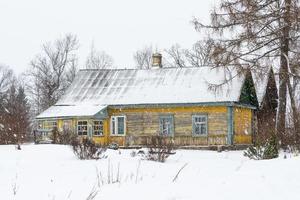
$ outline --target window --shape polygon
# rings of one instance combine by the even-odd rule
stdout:
[[[50,130],[54,130],[52,129],[57,128],[57,122],[55,121],[45,121],[44,124],[44,129]]]
[[[77,134],[80,135],[87,135],[87,121],[78,121],[77,124]]]
[[[207,135],[207,115],[194,115],[193,117],[192,115],[193,131],[193,135],[198,136],[203,136]]]
[[[96,136],[102,136],[103,134],[103,121],[101,120],[97,121],[94,121],[93,128],[93,134]]]
[[[125,116],[112,116],[111,119],[111,134],[114,135],[125,135]]]
[[[160,123],[159,128],[160,126],[160,135],[165,136],[170,136],[174,134],[174,129],[173,116],[160,116],[159,123]]]

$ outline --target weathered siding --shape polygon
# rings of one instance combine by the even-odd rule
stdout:
[[[159,115],[174,115],[174,141],[176,145],[198,145],[221,144],[226,144],[227,126],[227,107],[216,106],[206,107],[198,107],[187,107],[165,108],[147,108],[143,109],[139,108],[127,109],[109,109],[109,116],[118,115],[126,115],[126,136],[122,138],[123,137],[111,137],[112,139],[120,144],[131,145],[137,145],[146,144],[150,136],[158,135],[159,131]],[[192,114],[206,114],[208,117],[208,137],[204,136],[192,136]]]
[[[112,143],[117,143],[122,146],[144,145],[149,143],[151,136],[159,135],[159,117],[163,115],[172,115],[174,118],[174,137],[171,138],[174,140],[175,145],[181,146],[206,145],[224,145],[228,144],[228,131],[229,121],[228,111],[226,106],[195,106],[193,107],[180,107],[158,108],[128,108],[124,109],[110,108],[108,110],[108,118],[103,120],[103,136],[93,136],[94,141],[100,144],[106,145]],[[246,108],[234,107],[233,110],[233,140],[233,144],[252,144],[252,126],[253,110]],[[192,131],[192,115],[204,114],[208,117],[207,136],[193,136]],[[110,123],[111,116],[126,116],[126,134],[123,136],[111,136]],[[93,118],[74,118],[72,119],[52,119],[57,121],[58,129],[62,132],[64,120],[72,120],[72,126],[75,134],[77,132],[77,122],[80,120],[87,120],[89,126],[93,126]]]
[[[98,120],[100,119],[84,118],[75,118],[71,119],[60,119],[57,120],[58,130],[62,132],[63,130],[63,128],[64,120],[71,120],[71,124],[72,130],[76,135],[77,133],[77,122],[80,121],[86,121],[88,122],[88,126],[93,126],[93,122],[94,120]],[[108,125],[108,119],[104,119],[106,120],[103,120],[103,135],[101,136],[94,136],[93,134],[92,139],[97,143],[103,145],[105,145],[109,143],[108,140],[108,134],[107,134],[109,130]]]
[[[247,108],[234,108],[234,143],[237,144],[251,144],[252,142],[252,110]]]

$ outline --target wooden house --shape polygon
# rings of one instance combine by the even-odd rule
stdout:
[[[208,67],[194,68],[162,68],[160,64],[160,56],[154,68],[149,70],[131,69],[115,69],[97,70],[90,69],[80,70],[71,86],[57,103],[36,117],[39,123],[39,131],[46,133],[57,127],[59,131],[70,129],[80,136],[90,137],[98,143],[104,144],[117,143],[122,146],[128,146],[145,145],[151,136],[160,135],[173,138],[176,145],[183,146],[229,145],[244,144],[251,144],[255,128],[256,109],[259,105],[251,73],[239,76],[233,67],[228,71]],[[222,84],[225,79],[230,80],[227,84]]]

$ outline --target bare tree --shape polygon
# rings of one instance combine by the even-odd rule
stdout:
[[[73,81],[78,71],[78,59],[76,58],[72,59],[70,62],[70,67],[66,70],[65,79],[66,77],[66,81],[67,87],[69,84],[70,86]]]
[[[197,67],[210,66],[211,64],[210,54],[212,49],[212,40],[208,39],[209,40],[204,40],[196,42],[192,47],[191,49],[186,49],[182,48],[179,44],[172,45],[170,49],[166,49],[165,51],[167,56],[166,58],[166,62],[168,67]]]
[[[133,56],[136,66],[139,69],[150,69],[152,66],[152,60],[153,50],[152,46],[145,46],[145,47],[135,52]]]
[[[110,68],[113,66],[113,62],[114,62],[112,57],[105,52],[103,51],[97,51],[94,46],[94,42],[91,46],[90,52],[87,58],[86,63],[86,69],[103,69]]]
[[[211,65],[210,56],[211,51],[212,47],[212,41],[210,40],[197,41],[193,46],[192,49],[187,49],[183,48],[178,44],[172,45],[169,49],[165,49],[163,58],[162,62],[163,67],[199,67]],[[134,55],[134,60],[138,69],[150,69],[152,66],[152,56],[154,52],[152,46],[145,46],[144,48],[137,51]]]
[[[210,57],[210,55],[212,48],[212,44],[213,44],[212,40],[208,39],[209,40],[204,40],[196,42],[193,46],[191,50],[186,49],[184,52],[186,59],[190,66],[197,67],[209,66],[212,65]]]
[[[166,62],[169,68],[170,67],[187,67],[187,61],[185,51],[179,44],[172,45],[170,49],[166,49],[165,51],[167,55]]]
[[[288,85],[290,80],[290,76],[297,75],[289,73],[288,65],[292,52],[296,50],[290,45],[298,41],[299,35],[300,22],[299,1],[295,0],[221,0],[219,6],[211,14],[211,24],[205,25],[195,18],[194,23],[196,30],[200,31],[204,29],[211,30],[210,34],[214,40],[212,52],[212,57],[213,61],[216,66],[225,66],[232,65],[236,67],[241,74],[246,67],[252,70],[267,68],[271,64],[279,64],[279,99],[277,119],[277,131],[278,135],[284,135],[285,133],[287,94]]]
[[[13,76],[13,71],[7,67],[5,66],[0,66],[0,93],[5,91],[6,90],[7,90]]]
[[[78,42],[77,37],[71,34],[68,34],[52,43],[47,43],[42,46],[42,52],[33,59],[30,64],[31,66],[29,73],[31,75],[32,79],[31,83],[29,87],[30,90],[36,105],[38,106],[37,111],[38,113],[47,108],[53,105],[64,92],[71,82],[67,78],[67,71],[75,67],[76,62],[77,58],[75,52],[78,48]]]

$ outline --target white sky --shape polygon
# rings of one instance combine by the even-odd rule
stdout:
[[[190,47],[196,40],[200,39],[200,34],[195,31],[191,23],[193,15],[206,21],[209,19],[209,12],[212,8],[214,0],[121,0],[0,0],[0,63],[8,65],[18,73],[23,72],[29,65],[30,60],[38,54],[43,43],[57,39],[67,33],[72,33],[77,35],[80,42],[80,47],[78,53],[82,67],[93,40],[97,50],[104,50],[113,57],[116,66],[121,67],[132,68],[134,64],[133,59],[133,53],[137,50],[142,48],[146,45],[152,45],[159,50],[170,47],[173,44],[178,43],[184,47]]]

